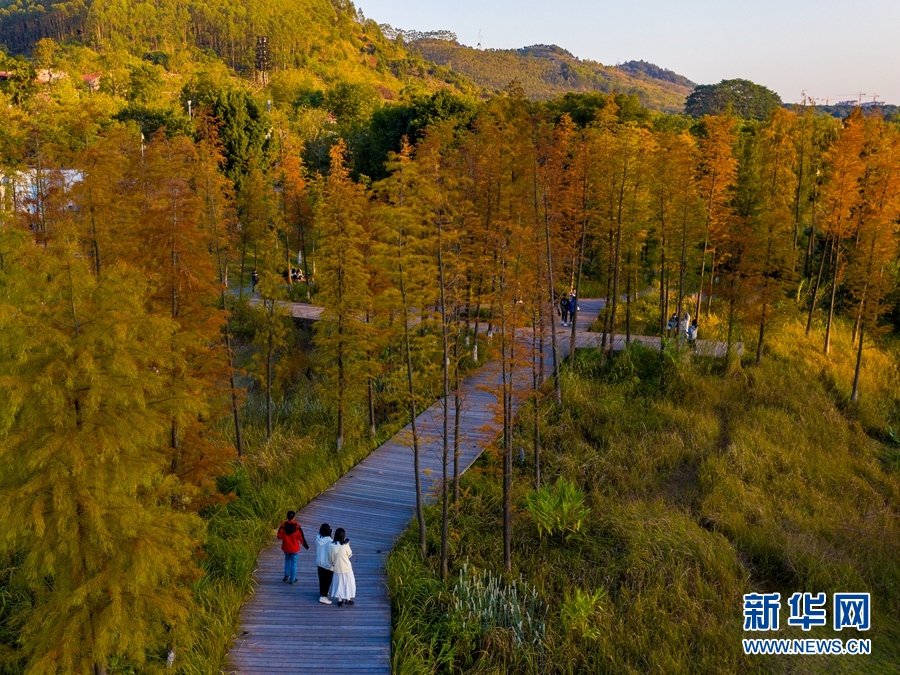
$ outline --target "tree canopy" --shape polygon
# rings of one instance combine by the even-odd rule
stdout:
[[[716,85],[697,85],[688,97],[685,106],[685,112],[695,117],[722,114],[730,110],[734,114],[746,119],[763,120],[776,108],[781,106],[782,102],[778,94],[765,87],[744,79],[723,80]]]

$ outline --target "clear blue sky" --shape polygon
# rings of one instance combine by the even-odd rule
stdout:
[[[540,43],[560,45],[579,57],[593,59],[605,64],[643,59],[682,74],[699,83],[714,83],[724,79],[747,78],[777,91],[786,102],[800,100],[802,90],[817,98],[855,98],[863,91],[869,101],[876,92],[879,99],[900,105],[900,0],[647,0],[632,2],[570,0],[354,0],[367,17],[399,28],[423,30],[447,29],[456,33],[461,44],[476,45],[480,29],[484,48],[511,48]]]

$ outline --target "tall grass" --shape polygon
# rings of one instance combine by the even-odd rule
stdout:
[[[860,403],[848,401],[855,354],[842,324],[831,356],[821,355],[821,334],[807,339],[802,321],[781,324],[761,366],[722,363],[709,359],[665,358],[638,345],[611,362],[596,353],[581,352],[574,367],[564,372],[562,410],[544,402],[540,409],[545,484],[568,479],[586,494],[590,513],[569,539],[540,537],[539,525],[527,508],[533,482],[529,462],[518,466],[514,482],[513,579],[523,578],[546,606],[546,632],[539,648],[522,646],[493,634],[473,633],[452,619],[460,600],[451,584],[437,581],[436,541],[424,564],[416,554],[416,531],[407,533],[392,554],[389,573],[394,609],[394,660],[397,672],[470,673],[687,673],[818,672],[893,673],[900,667],[900,478],[889,429],[900,429],[900,381],[896,345],[866,348]],[[775,637],[865,637],[874,640],[871,657],[745,657],[741,651],[743,593],[779,590],[784,600],[794,592],[869,591],[873,598],[872,631],[846,636],[825,628],[808,632],[783,629]],[[464,565],[496,573],[502,570],[500,456],[490,449],[463,479],[463,498],[451,529],[451,579]],[[513,447],[531,447],[532,411],[524,410]],[[428,514],[429,529],[436,530],[440,514],[433,507]]]

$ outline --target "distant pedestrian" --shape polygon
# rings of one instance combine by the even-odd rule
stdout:
[[[316,539],[316,557],[320,596],[319,601],[324,604],[333,604],[328,597],[330,588],[333,578],[333,566],[329,558],[331,544],[333,543],[332,532],[331,528],[327,523],[323,523],[320,528],[319,533]]]
[[[562,326],[564,327],[568,325],[568,321],[570,309],[569,300],[565,295],[560,299],[559,304],[562,322]]]
[[[689,312],[685,312],[680,326],[680,330],[681,336],[686,338],[687,336],[691,321],[691,317]]]
[[[306,541],[301,527],[295,520],[295,511],[287,511],[287,518],[278,529],[277,538],[282,541],[282,550],[285,555],[285,562],[283,582],[292,584],[296,582],[297,564],[301,545],[308,550],[309,546]]]
[[[329,560],[332,565],[334,574],[330,589],[329,595],[337,600],[338,608],[345,604],[353,606],[356,593],[355,579],[350,561],[352,553],[344,528],[339,528],[335,531],[333,542],[329,550]]]
[[[666,328],[669,333],[676,330],[678,326],[678,316],[677,312],[673,312],[672,316],[669,319],[667,323]]]
[[[258,271],[255,267],[251,273],[251,292],[255,292],[255,289],[259,282],[259,276]]]
[[[688,329],[687,333],[687,337],[689,345],[692,349],[696,349],[696,341],[698,328],[696,319],[694,319]]]

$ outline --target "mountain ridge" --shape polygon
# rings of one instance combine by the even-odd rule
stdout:
[[[422,31],[397,29],[387,24],[379,24],[386,39],[404,44],[407,48],[434,63],[466,77],[480,87],[485,96],[500,91],[513,79],[519,83],[529,98],[543,100],[570,92],[581,93],[593,92],[635,94],[645,106],[666,112],[681,112],[687,96],[696,85],[689,78],[646,61],[630,61],[612,66],[588,59],[582,59],[556,44],[538,44],[510,49],[482,49],[461,44],[452,30]]]

